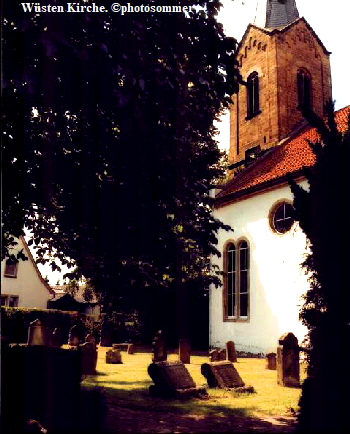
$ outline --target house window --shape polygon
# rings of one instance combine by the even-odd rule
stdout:
[[[18,307],[18,305],[19,297],[16,295],[1,295],[1,306],[14,307]]]
[[[301,108],[311,108],[311,79],[310,75],[307,71],[303,69],[299,69],[297,73],[297,79],[298,101],[298,107]]]
[[[17,277],[18,262],[10,261],[12,260],[7,260],[5,265],[4,276],[7,277],[13,277],[13,278]]]
[[[247,119],[249,119],[255,116],[260,113],[259,104],[259,80],[258,73],[254,72],[249,75],[249,76],[247,80]]]
[[[290,230],[295,220],[294,217],[294,208],[290,203],[286,202],[281,202],[275,206],[274,206],[270,214],[270,225],[272,229],[276,232],[280,234],[284,234]]]
[[[249,247],[247,241],[243,240],[238,243],[237,248],[234,243],[229,243],[226,248],[224,260],[225,262],[224,266],[225,270],[224,277],[224,314],[225,320],[248,320],[249,304]]]

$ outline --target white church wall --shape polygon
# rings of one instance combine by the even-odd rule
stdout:
[[[308,290],[307,278],[300,266],[306,251],[306,238],[296,223],[292,227],[290,231],[282,235],[278,234],[271,229],[269,221],[269,214],[272,207],[279,201],[283,199],[292,201],[292,195],[290,189],[287,185],[277,189],[271,190],[220,208],[215,211],[215,216],[233,228],[233,232],[221,231],[218,235],[218,249],[222,253],[226,242],[243,238],[249,242],[250,250],[250,313],[247,321],[223,321],[223,287],[210,289],[210,343],[212,347],[218,346],[223,347],[228,340],[233,340],[238,350],[254,353],[264,353],[276,350],[278,338],[285,332],[293,332],[301,343],[307,331],[299,320],[299,311],[302,304],[301,296]],[[223,257],[212,259],[223,270]],[[306,180],[302,185],[307,186]]]

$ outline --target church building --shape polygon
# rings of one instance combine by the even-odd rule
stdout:
[[[249,25],[237,49],[237,58],[244,83],[240,87],[238,94],[234,95],[230,113],[230,141],[229,158],[232,175],[230,180],[216,192],[214,216],[233,228],[230,232],[221,230],[218,235],[218,248],[222,256],[212,260],[223,272],[223,286],[210,290],[210,347],[223,347],[228,340],[233,340],[238,351],[255,354],[263,354],[276,349],[278,339],[283,333],[290,332],[295,334],[301,343],[307,331],[298,319],[303,297],[308,288],[307,278],[301,266],[307,249],[307,239],[293,218],[292,195],[287,180],[289,173],[307,190],[308,183],[303,174],[303,169],[314,164],[315,158],[308,141],[317,141],[317,132],[306,123],[299,109],[308,106],[321,117],[325,116],[324,108],[326,102],[332,99],[330,60],[330,54],[305,18],[299,16],[295,0],[258,0],[254,23]],[[350,110],[349,106],[337,112],[336,119],[339,128],[345,131]]]

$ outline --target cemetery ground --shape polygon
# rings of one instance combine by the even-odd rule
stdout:
[[[122,353],[122,364],[105,364],[105,355],[109,348],[99,346],[98,353],[97,374],[86,376],[82,382],[82,389],[88,399],[84,405],[82,416],[86,423],[85,431],[108,433],[197,433],[216,432],[220,433],[239,432],[293,432],[296,420],[295,415],[298,405],[301,389],[277,386],[277,370],[265,370],[266,360],[254,358],[238,358],[238,362],[234,364],[246,385],[252,385],[257,393],[250,394],[235,394],[232,390],[208,389],[209,399],[174,400],[150,397],[148,389],[153,383],[147,372],[152,356],[151,351],[137,349],[135,354]],[[196,355],[191,354],[191,364],[185,364],[197,386],[207,385],[201,373],[201,364],[208,362],[208,356]],[[167,361],[175,361],[179,356],[175,353],[170,353]],[[302,366],[301,379],[305,379],[305,371]],[[95,419],[94,428],[87,422]]]

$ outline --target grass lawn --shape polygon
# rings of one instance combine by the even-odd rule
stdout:
[[[200,400],[196,399],[184,401],[176,400],[166,400],[150,397],[148,387],[153,384],[147,372],[147,368],[151,361],[152,353],[138,353],[131,355],[122,352],[123,364],[105,364],[105,353],[109,348],[100,347],[97,368],[97,375],[86,377],[82,383],[83,387],[90,389],[95,387],[102,388],[109,403],[130,409],[187,414],[221,417],[228,413],[245,416],[257,417],[287,415],[291,408],[297,410],[301,389],[281,387],[277,385],[277,371],[265,370],[265,359],[243,358],[239,359],[235,366],[246,385],[252,385],[257,393],[235,395],[233,391],[218,389],[208,389],[209,400]],[[200,372],[201,364],[209,361],[207,356],[191,356],[191,364],[185,365],[198,386],[206,385],[206,381]],[[170,353],[168,360],[177,360],[179,356]],[[301,369],[301,379],[305,378],[304,369]]]

